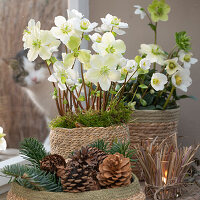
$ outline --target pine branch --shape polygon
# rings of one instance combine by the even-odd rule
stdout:
[[[20,145],[20,154],[22,154],[23,158],[29,161],[30,161],[33,166],[40,167],[40,162],[44,157],[48,155],[48,154],[45,149],[43,144],[41,143],[37,140],[33,138],[26,138]]]
[[[29,169],[29,167],[25,165],[13,164],[14,165],[9,165],[4,167],[4,168],[0,171],[4,174],[9,177],[13,177],[15,178],[22,177]]]
[[[113,143],[111,149],[108,151],[112,154],[114,154],[118,152],[119,153],[123,155],[124,155],[124,157],[130,158],[131,161],[135,161],[133,160],[132,159],[132,158],[135,152],[134,150],[130,148],[130,141],[126,142],[126,141],[121,142],[123,141],[116,141],[114,142]]]
[[[35,190],[44,190],[52,192],[61,192],[62,190],[60,180],[58,180],[55,174],[47,173],[35,167],[29,167],[25,165],[22,165],[17,164],[13,165],[10,165],[5,167],[0,171],[7,176],[12,178],[12,182],[13,181],[17,182],[21,186]]]
[[[91,144],[90,147],[94,147],[98,148],[98,149],[103,151],[107,153],[108,151],[108,142],[106,142],[102,139],[98,139],[98,140]]]
[[[30,168],[27,174],[27,180],[33,184],[34,183],[38,187],[47,191],[54,192],[60,192],[62,191],[62,187],[60,181],[61,180],[58,180],[55,174],[47,173],[44,171],[39,170],[41,169],[34,168]]]

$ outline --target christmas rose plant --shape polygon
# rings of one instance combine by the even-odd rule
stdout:
[[[124,114],[128,116],[130,113],[130,108],[121,102],[126,83],[137,74],[137,69],[132,66],[132,61],[129,62],[129,65],[121,67],[121,62],[126,51],[126,46],[122,39],[116,39],[117,35],[122,35],[126,33],[123,29],[128,28],[128,24],[123,22],[118,18],[109,14],[104,18],[100,18],[103,24],[97,28],[98,24],[95,22],[92,23],[76,10],[68,10],[68,19],[62,16],[55,17],[55,25],[49,30],[41,30],[40,22],[36,22],[32,18],[29,22],[27,27],[24,32],[23,39],[24,45],[24,49],[28,49],[28,59],[33,62],[38,56],[45,60],[50,74],[48,81],[52,82],[54,89],[53,98],[55,99],[59,115],[61,116],[65,116],[73,113],[76,117],[77,115],[93,111],[99,114],[112,110],[115,112],[121,108],[123,112],[120,121],[124,121]],[[83,40],[92,40],[92,52],[87,49],[83,49],[81,44]],[[54,52],[58,51],[59,47],[63,48],[65,50],[62,54],[62,59],[59,60],[54,56]],[[119,83],[123,84],[116,92],[116,87]]]
[[[157,40],[158,23],[161,21],[167,21],[170,10],[170,6],[163,0],[153,0],[147,9],[137,5],[133,6],[136,8],[135,13],[136,15],[140,15],[141,19],[148,18],[149,22],[149,27],[153,30],[155,37],[153,44],[141,44],[139,51],[139,55],[135,57],[135,61],[132,61],[132,66],[138,69],[137,72],[137,77],[132,77],[128,84],[126,86],[125,93],[125,97],[126,101],[130,103],[134,102],[136,109],[147,109],[151,110],[160,109],[170,109],[178,107],[177,101],[183,98],[187,98],[192,96],[182,95],[178,95],[176,90],[179,89],[183,91],[183,92],[187,92],[188,88],[192,83],[192,80],[190,76],[190,71],[191,65],[197,63],[198,59],[193,58],[193,54],[190,52],[191,48],[190,38],[185,31],[177,32],[175,35],[175,45],[169,53],[164,50],[158,45]],[[127,66],[128,62],[125,58],[124,61],[123,66]]]

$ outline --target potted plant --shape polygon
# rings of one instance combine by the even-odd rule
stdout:
[[[115,38],[119,34],[126,33],[121,29],[129,27],[127,23],[122,22],[116,17],[108,14],[105,18],[100,19],[107,24],[104,27],[95,28],[99,24],[92,23],[76,10],[68,10],[68,20],[61,16],[55,17],[55,26],[48,30],[40,30],[40,21],[36,22],[32,18],[29,22],[23,36],[24,48],[29,50],[27,56],[30,61],[34,61],[39,56],[46,62],[50,75],[48,79],[53,84],[54,90],[53,97],[57,105],[59,116],[50,123],[51,131],[50,136],[51,152],[59,154],[67,158],[72,151],[90,143],[100,138],[105,139],[111,143],[115,138],[124,139],[129,137],[128,129],[126,125],[130,117],[131,111],[130,107],[122,102],[122,98],[125,86],[127,81],[121,77],[121,72],[118,68],[122,55],[126,52],[126,47],[123,41]],[[93,42],[92,46],[94,53],[92,54],[90,50],[84,49],[80,46],[83,40],[90,40]],[[56,59],[53,55],[62,43],[65,50],[61,60]],[[101,31],[103,28],[105,29],[103,34],[95,33],[91,35],[89,33],[94,30]],[[116,93],[115,88],[119,81],[124,83]],[[135,72],[133,70],[129,75],[129,79],[134,76]]]
[[[91,200],[95,199],[108,200],[108,199],[115,200],[125,200],[127,199],[144,200],[145,196],[140,187],[139,182],[135,175],[132,174],[130,158],[126,156],[129,151],[127,151],[125,156],[117,152],[112,155],[93,146],[97,146],[98,142],[91,146],[82,147],[81,149],[76,151],[66,160],[60,155],[47,153],[43,145],[34,138],[27,138],[20,144],[20,152],[25,159],[29,162],[29,165],[18,165],[16,164],[4,167],[1,172],[7,177],[10,177],[11,184],[11,188],[6,199],[10,200],[14,199],[17,200],[48,199],[52,200],[57,199]],[[112,151],[117,149],[112,147]]]
[[[175,45],[169,53],[165,51],[157,44],[158,28],[158,23],[161,21],[167,21],[170,10],[170,6],[163,0],[153,0],[147,9],[137,5],[134,13],[140,15],[142,20],[146,15],[149,20],[149,27],[153,30],[155,38],[153,44],[141,44],[139,51],[140,55],[136,56],[134,60],[129,60],[122,58],[123,66],[126,66],[124,75],[126,76],[126,70],[131,66],[135,66],[137,72],[133,78],[126,84],[124,96],[126,102],[135,106],[135,110],[132,116],[134,120],[129,126],[130,134],[130,138],[132,146],[146,139],[154,140],[157,136],[157,142],[160,143],[167,137],[172,134],[177,133],[177,129],[179,118],[179,114],[180,108],[177,102],[181,99],[186,98],[194,98],[186,95],[179,95],[177,92],[178,89],[187,93],[188,87],[192,84],[192,80],[190,76],[190,67],[198,61],[197,59],[193,58],[193,54],[190,52],[191,48],[190,38],[185,31],[175,33]],[[140,171],[140,167],[136,168]]]

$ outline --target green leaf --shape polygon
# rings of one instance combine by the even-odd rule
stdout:
[[[141,99],[141,96],[138,92],[136,95],[137,99]]]
[[[51,61],[50,60],[46,60],[47,65],[49,66],[51,63]]]
[[[112,32],[112,33],[114,36],[115,38],[117,35],[113,30]]]
[[[143,99],[140,99],[140,104],[141,102],[142,106],[145,106],[143,107],[147,106],[147,102]]]
[[[85,96],[79,96],[77,100],[80,101],[85,101]]]
[[[81,43],[81,39],[80,38],[75,36],[71,36],[67,44],[67,47],[73,51],[76,49],[78,49]]]
[[[160,105],[156,105],[156,109],[161,110],[163,110],[163,106]]]
[[[193,96],[183,95],[179,95],[181,96],[177,96],[176,99],[177,100],[188,98],[190,98],[194,100],[197,100],[197,98]]]
[[[76,89],[77,85],[75,85],[71,87],[71,91],[75,91],[73,90]]]
[[[154,32],[155,30],[156,32],[156,26],[155,25],[150,23],[151,24],[148,24]]]
[[[113,90],[110,90],[110,94],[117,94],[117,92]]]
[[[19,150],[22,155],[23,158],[31,162],[32,165],[38,167],[39,169],[40,165],[40,162],[44,157],[48,155],[48,154],[45,149],[43,144],[34,138],[27,138],[22,142],[21,142]]]
[[[90,37],[87,35],[85,35],[83,36],[85,40],[90,41]]]
[[[143,89],[147,89],[149,87],[144,84],[140,84],[139,87]]]
[[[180,49],[181,49],[187,52],[191,49],[191,45],[190,38],[185,31],[181,31],[183,32],[177,32],[175,33],[175,37],[176,43],[179,48]]]
[[[51,56],[50,60],[53,65],[57,60],[54,56]]]

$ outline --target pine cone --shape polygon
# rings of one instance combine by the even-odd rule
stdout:
[[[95,147],[88,147],[87,146],[90,157],[94,157],[92,158],[96,159],[97,163],[97,166],[95,168],[96,171],[99,171],[99,166],[108,155],[103,151]]]
[[[42,161],[40,161],[40,169],[48,172],[55,173],[57,172],[57,168],[60,166],[61,166],[65,167],[66,165],[65,159],[61,156],[56,154],[51,154],[53,155],[49,155],[45,157],[44,157]]]
[[[75,152],[73,156],[71,156],[71,161],[68,162],[66,167],[59,167],[58,171],[57,172],[57,176],[61,178],[61,182],[63,189],[63,191],[68,192],[80,192],[89,191],[93,190],[100,189],[100,187],[97,181],[94,177],[96,177],[97,173],[96,169],[98,165],[98,158],[96,153],[95,155],[95,151],[97,154],[97,150],[92,148],[92,149],[88,147],[82,147],[81,150]],[[100,153],[99,155],[99,159],[102,155],[102,151],[100,157]]]
[[[104,159],[103,163],[99,165],[99,173],[97,176],[97,178],[99,182],[99,184],[105,188],[111,188],[125,186],[130,184],[131,183],[132,173],[131,167],[130,160],[129,158],[125,158],[122,154],[117,153],[113,155],[108,155],[108,157]]]

